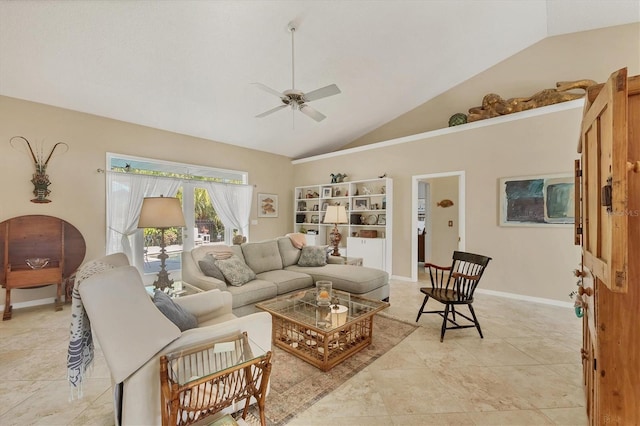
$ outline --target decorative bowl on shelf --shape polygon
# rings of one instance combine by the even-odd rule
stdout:
[[[26,264],[32,269],[41,269],[47,266],[50,260],[49,258],[29,258],[25,259]]]

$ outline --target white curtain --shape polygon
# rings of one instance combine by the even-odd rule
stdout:
[[[175,195],[181,183],[179,179],[166,178],[148,175],[107,172],[107,188],[107,203],[109,207],[107,213],[107,247],[106,254],[124,252],[129,258],[132,263],[137,264],[137,258],[142,258],[142,254],[133,252],[130,238],[136,234],[138,230],[137,225],[144,197],[164,195],[170,197]]]
[[[249,226],[250,214],[252,202],[253,187],[249,185],[228,184],[224,184],[212,182],[203,182],[202,184],[207,190],[211,199],[212,204],[219,217],[227,230],[237,229],[241,235],[247,235]]]

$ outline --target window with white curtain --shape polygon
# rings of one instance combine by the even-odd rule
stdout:
[[[167,229],[164,238],[169,258],[165,263],[173,279],[179,279],[181,267],[180,260],[182,251],[191,249],[199,244],[231,244],[235,232],[248,236],[248,221],[251,199],[251,187],[247,185],[248,176],[247,172],[229,170],[109,153],[107,159],[107,254],[121,251],[126,253],[134,265],[151,280],[159,270],[159,247],[160,231],[152,228],[137,230],[137,222],[143,198],[147,196],[169,196],[180,198],[187,227],[183,229]]]

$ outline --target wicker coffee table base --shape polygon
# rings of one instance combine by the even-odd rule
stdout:
[[[374,312],[369,315],[365,315],[357,320],[338,328],[325,332],[320,332],[294,320],[273,315],[273,343],[284,350],[324,371],[328,371],[333,367],[369,345],[372,341],[373,323]]]

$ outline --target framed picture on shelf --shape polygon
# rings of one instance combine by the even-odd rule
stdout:
[[[321,211],[322,209],[322,211],[326,211],[328,206],[328,203],[327,202],[323,202],[322,207]]]
[[[326,187],[322,189],[322,197],[325,198],[331,198],[332,196],[332,188],[330,187]]]
[[[318,211],[319,209],[317,204],[314,204],[312,210],[314,211]]]
[[[275,194],[271,194],[259,193],[257,200],[258,213],[258,217],[278,217],[278,196]]]
[[[386,225],[386,214],[379,214],[377,220],[377,225]]]
[[[311,223],[315,224],[319,223],[319,216],[317,215],[312,215],[311,218]]]
[[[305,211],[307,210],[306,203],[305,201],[299,201],[297,206],[297,210],[300,211]]]
[[[369,210],[369,206],[370,200],[368,197],[362,197],[360,198],[354,198],[353,200],[354,206],[354,210]]]

